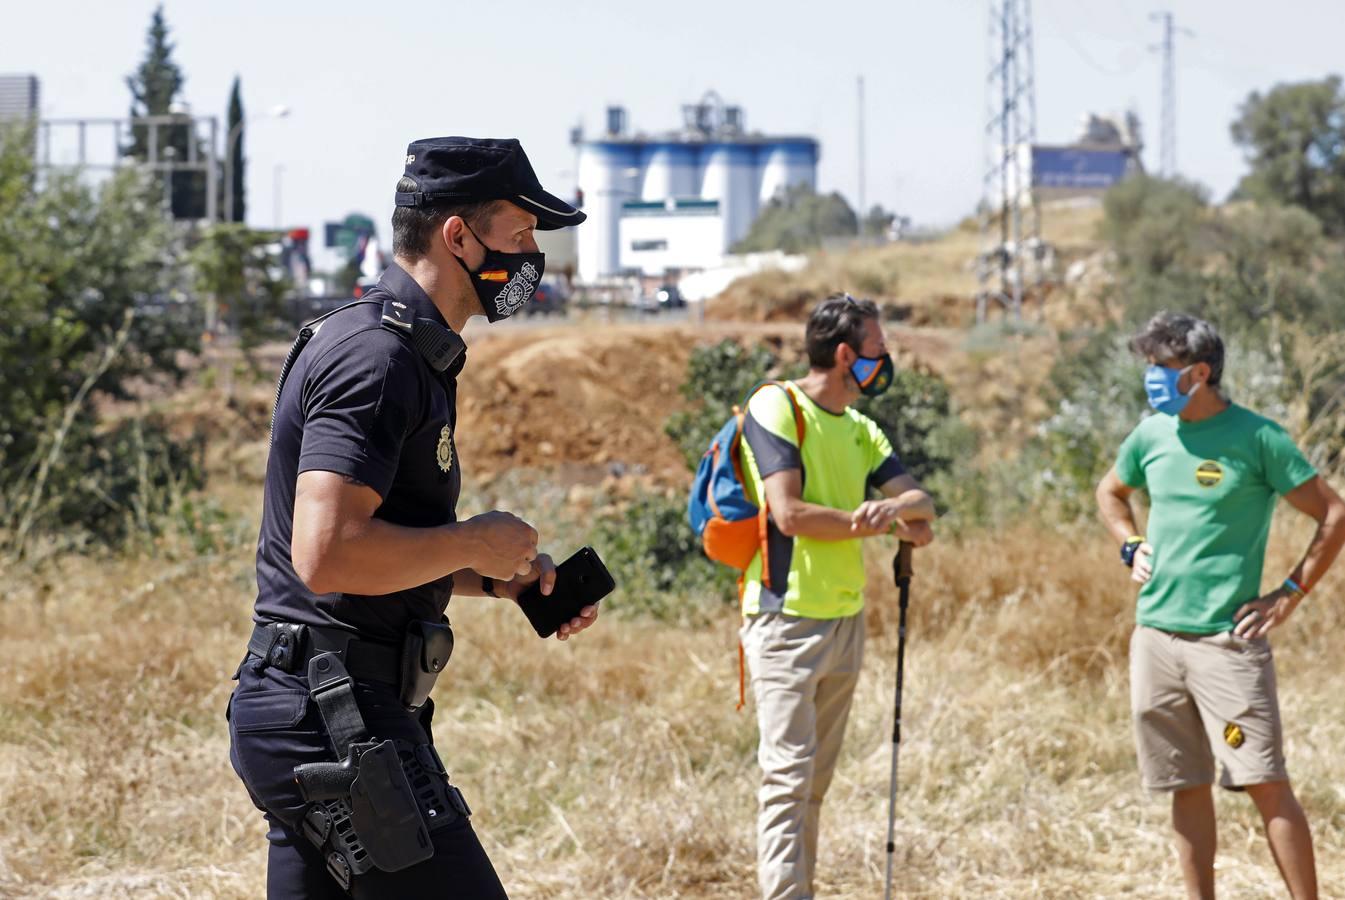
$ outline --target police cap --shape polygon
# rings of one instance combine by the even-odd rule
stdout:
[[[538,217],[538,230],[550,230],[581,224],[587,215],[543,189],[519,141],[515,139],[481,139],[452,136],[417,140],[407,146],[404,175],[418,183],[416,192],[396,192],[395,205],[411,207],[458,201],[508,200]]]

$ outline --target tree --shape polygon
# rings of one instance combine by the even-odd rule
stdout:
[[[761,212],[746,237],[733,247],[735,252],[751,252],[777,250],[795,253],[819,247],[825,237],[857,235],[858,225],[856,215],[839,193],[818,194],[806,185],[793,185],[772,199]]]
[[[1299,206],[1318,217],[1329,234],[1345,235],[1345,96],[1340,75],[1333,75],[1320,81],[1278,85],[1264,95],[1254,91],[1240,107],[1238,117],[1231,125],[1232,138],[1243,148],[1252,171],[1240,181],[1237,195],[1262,202],[1276,202]]]
[[[124,150],[124,154],[143,161],[153,158],[160,163],[170,160],[185,161],[191,157],[192,119],[189,114],[179,112],[174,106],[186,80],[181,69],[173,58],[174,45],[169,42],[169,33],[161,5],[155,9],[147,32],[145,57],[135,72],[125,79],[132,96],[130,115],[133,120],[145,116],[174,116],[175,121],[160,124],[153,129],[148,125],[132,125],[131,142]],[[206,175],[200,171],[171,171],[169,191],[173,216],[182,219],[204,218],[206,212]],[[195,153],[198,159],[205,159],[203,148],[198,140]]]
[[[243,127],[244,113],[241,96],[240,80],[236,75],[231,90],[225,134],[226,138],[238,128],[237,136],[225,149],[226,159],[230,159],[231,183],[224,186],[224,190],[232,192],[232,222],[244,223],[246,206],[245,176],[246,158],[244,152],[245,128]]]
[[[886,210],[880,205],[875,204],[864,217],[860,224],[860,233],[867,237],[874,237],[885,238],[893,231],[894,227],[900,228],[905,223],[909,223],[906,219]]]

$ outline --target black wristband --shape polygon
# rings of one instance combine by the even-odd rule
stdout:
[[[494,579],[488,576],[481,575],[481,584],[483,592],[489,596],[498,598],[499,595],[496,592]]]
[[[1134,558],[1138,549],[1144,542],[1144,538],[1131,538],[1122,545],[1120,552],[1121,559],[1124,565],[1133,568]]]

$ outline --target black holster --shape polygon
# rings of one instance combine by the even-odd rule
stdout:
[[[347,759],[341,763],[318,763],[296,766],[294,776],[306,801],[322,805],[320,813],[311,808],[303,823],[307,835],[321,846],[329,831],[333,812],[339,818],[348,815],[350,827],[346,840],[355,839],[371,864],[383,871],[395,872],[430,858],[434,852],[427,825],[400,758],[398,742],[388,741],[351,744]],[[334,808],[327,801],[343,801]]]
[[[434,852],[430,833],[472,813],[456,787],[447,782],[447,773],[432,745],[371,737],[355,700],[352,680],[337,654],[325,651],[309,660],[308,677],[311,698],[316,703],[339,762],[312,763],[295,766],[294,777],[308,805],[299,827],[325,855],[330,873],[348,890],[352,879],[374,867],[393,873],[430,858]],[[421,634],[421,655],[441,670],[451,649],[451,635],[446,626]]]
[[[446,618],[440,622],[416,621],[411,623],[404,638],[401,661],[400,700],[407,709],[416,710],[425,703],[438,677],[448,662],[454,646],[453,633]]]

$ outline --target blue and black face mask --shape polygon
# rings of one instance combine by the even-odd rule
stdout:
[[[1189,367],[1181,369],[1173,369],[1155,364],[1148,367],[1145,372],[1144,383],[1148,402],[1155,411],[1169,415],[1178,415],[1185,409],[1198,385],[1192,387],[1191,392],[1184,394],[1180,392],[1178,384],[1182,375]]]
[[[874,358],[859,356],[850,368],[850,373],[857,383],[863,395],[872,397],[880,395],[890,387],[894,377],[894,363],[888,353],[880,357]]]

